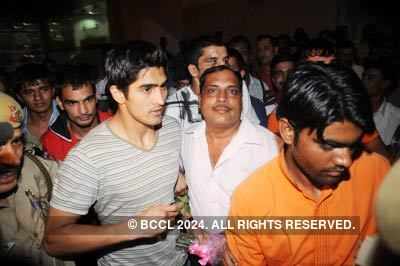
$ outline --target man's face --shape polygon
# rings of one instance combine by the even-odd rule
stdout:
[[[304,129],[300,131],[297,143],[288,145],[287,154],[292,159],[295,171],[306,177],[315,187],[320,188],[334,187],[344,180],[349,179],[349,172],[348,170],[356,156],[360,153],[362,130],[351,122],[346,120],[343,122],[335,122],[326,127],[323,134],[323,140],[318,140],[316,130],[312,131],[310,135],[310,129]]]
[[[38,80],[34,84],[30,84],[23,87],[20,92],[20,95],[22,99],[27,106],[30,111],[36,113],[42,113],[51,110],[52,102],[54,95],[54,90],[46,80]]]
[[[215,66],[224,65],[228,63],[228,57],[227,50],[225,46],[217,46],[211,45],[213,46],[209,46],[202,49],[202,55],[199,57],[197,67],[197,75],[193,76],[196,78],[200,78],[200,77],[204,72],[207,69]]]
[[[386,86],[386,83],[383,76],[381,71],[379,69],[373,68],[369,68],[364,71],[362,80],[366,88],[369,96],[379,96],[383,94]]]
[[[237,43],[233,45],[232,44],[232,49],[233,48],[239,52],[243,58],[243,59],[247,65],[248,64],[250,56],[250,51],[245,43],[243,43],[239,42],[241,43]]]
[[[21,129],[14,129],[13,137],[5,143],[0,143],[0,195],[9,192],[16,187],[17,183],[17,179],[20,173],[22,164],[23,148],[23,137]]]
[[[70,122],[79,127],[83,128],[92,126],[96,119],[96,97],[93,88],[91,84],[85,84],[78,88],[74,88],[70,85],[66,86],[61,89],[61,96],[58,100],[59,105],[61,109],[65,111]]]
[[[294,68],[294,63],[290,61],[286,61],[276,64],[272,70],[272,81],[279,95],[282,92],[284,84],[286,83],[288,75]]]
[[[242,107],[241,103],[241,93],[238,79],[236,77],[232,71],[226,70],[216,72],[208,75],[201,92],[200,101],[200,106],[201,112],[208,127],[230,128],[239,125]]]
[[[258,62],[262,65],[268,65],[270,64],[275,53],[275,50],[272,43],[272,40],[268,38],[264,38],[264,39],[259,40],[256,45],[256,57]]]
[[[166,88],[167,77],[163,67],[151,67],[140,70],[137,80],[130,85],[128,89],[128,94],[125,103],[127,110],[131,117],[139,123],[149,127],[155,126],[161,123],[165,106],[165,102],[167,94],[167,86]]]

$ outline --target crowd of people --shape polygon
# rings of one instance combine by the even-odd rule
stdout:
[[[87,66],[74,64],[63,66],[56,76],[43,64],[26,64],[15,69],[13,86],[4,84],[0,99],[0,260],[15,265],[68,265],[97,263],[103,265],[203,265],[196,256],[178,245],[182,235],[190,234],[194,243],[206,244],[213,234],[222,236],[224,243],[211,265],[396,265],[400,248],[399,216],[394,214],[400,200],[397,190],[400,168],[395,164],[400,154],[400,108],[396,99],[396,68],[384,58],[370,57],[359,60],[354,44],[348,40],[332,40],[330,35],[311,40],[300,29],[294,37],[263,35],[257,36],[254,53],[250,41],[242,34],[226,42],[210,36],[199,37],[186,43],[178,55],[172,56],[163,44],[159,47],[147,41],[133,41],[110,48],[104,61],[104,76],[93,78]],[[326,219],[338,217],[357,220],[357,231],[328,233],[316,231],[287,232],[283,230],[267,233],[254,229],[219,228],[212,230],[206,226],[180,229],[131,227],[129,221],[155,220],[175,223],[179,220],[198,221],[204,218],[226,222],[240,217],[280,219]],[[190,211],[183,213],[186,208],[179,197],[187,197]]]

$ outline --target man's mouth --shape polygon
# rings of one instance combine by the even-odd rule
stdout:
[[[15,171],[8,171],[10,172],[2,173],[0,176],[0,184],[3,185],[8,184],[14,181],[17,177],[17,172]]]
[[[220,105],[213,107],[213,110],[217,111],[215,112],[224,113],[228,112],[232,109],[230,107],[223,105]]]

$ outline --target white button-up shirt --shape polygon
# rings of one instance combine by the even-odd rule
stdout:
[[[400,124],[400,109],[392,104],[384,100],[378,110],[374,113],[373,118],[377,129],[381,138],[385,145],[391,145],[396,130]]]
[[[213,169],[210,160],[206,135],[206,125],[204,121],[186,130],[183,134],[183,143],[181,155],[186,178],[189,190],[190,206],[193,217],[204,216],[227,216],[230,205],[230,197],[237,186],[259,167],[263,165],[277,155],[278,149],[275,135],[261,126],[255,125],[247,120],[242,120],[241,124],[238,131],[231,141],[225,148]]]

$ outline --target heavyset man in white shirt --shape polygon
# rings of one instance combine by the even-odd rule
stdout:
[[[261,126],[255,125],[245,118],[241,120],[242,104],[242,80],[240,74],[225,66],[218,66],[207,69],[200,79],[200,108],[204,118],[202,122],[194,125],[184,131],[182,151],[182,160],[188,185],[191,210],[194,217],[205,216],[227,216],[230,204],[230,197],[236,187],[256,169],[274,157],[277,153],[277,145],[274,135]]]

